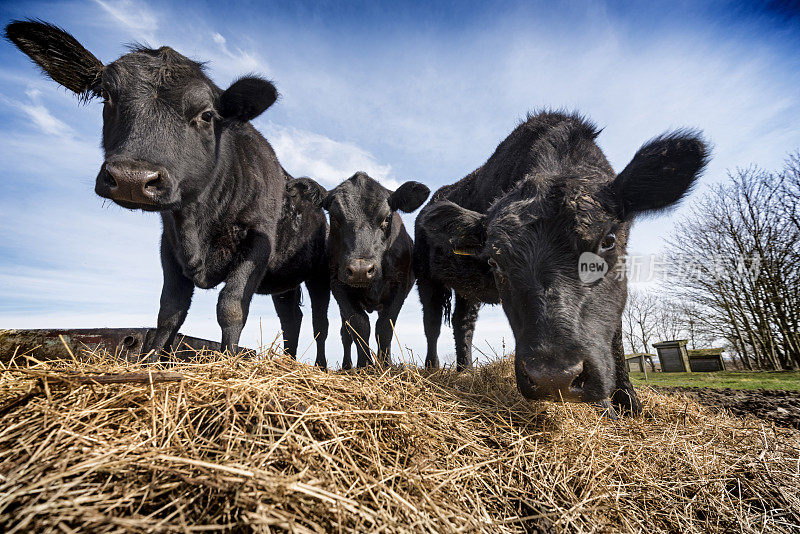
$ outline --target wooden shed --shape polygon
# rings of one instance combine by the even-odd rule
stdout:
[[[688,340],[670,340],[653,344],[653,347],[657,350],[662,372],[692,372],[689,360],[687,346]]]
[[[654,355],[646,353],[634,353],[630,354],[626,354],[625,359],[628,372],[646,372],[647,358],[652,359]]]
[[[687,350],[688,354],[691,371],[696,372],[713,372],[725,370],[725,364],[722,355],[725,349],[719,348],[711,348],[707,349],[701,349]]]

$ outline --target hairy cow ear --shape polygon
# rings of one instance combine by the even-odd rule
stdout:
[[[638,215],[656,212],[677,204],[691,189],[700,176],[708,161],[710,150],[700,134],[693,131],[678,131],[659,136],[642,146],[628,165],[604,191],[604,196],[610,208],[622,220],[628,220]]]
[[[399,210],[408,213],[412,212],[419,208],[425,201],[428,197],[430,193],[430,189],[423,184],[415,181],[408,181],[403,184],[388,197],[388,204],[392,210]]]
[[[98,59],[87,50],[71,35],[58,27],[44,22],[30,20],[28,21],[14,21],[5,27],[5,37],[27,55],[53,80],[77,94],[89,99],[96,90],[103,65]]]
[[[462,255],[474,255],[483,248],[485,241],[485,215],[461,207],[454,203],[447,201],[441,201],[429,205],[420,216],[420,224],[427,234],[434,239],[448,243],[453,249],[454,253]]]
[[[292,196],[301,196],[316,206],[328,209],[330,202],[330,194],[325,188],[312,179],[307,177],[303,177],[287,182],[287,192]]]
[[[256,76],[247,76],[237,79],[220,97],[220,115],[224,118],[238,120],[244,122],[250,121],[258,116],[271,106],[278,98],[278,91],[271,82]]]

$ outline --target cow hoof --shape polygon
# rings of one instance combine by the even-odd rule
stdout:
[[[623,389],[616,390],[612,396],[611,403],[616,410],[621,414],[625,415],[636,416],[640,415],[642,411],[641,403],[637,395],[632,386],[629,385]]]
[[[159,363],[160,359],[160,352],[152,349],[142,355],[139,361],[140,363],[149,364],[154,364]]]
[[[619,420],[619,417],[614,407],[608,399],[591,404],[595,407],[602,411],[602,415],[603,417],[613,421]]]

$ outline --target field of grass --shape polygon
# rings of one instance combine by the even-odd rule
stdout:
[[[722,372],[669,373],[647,372],[647,381],[643,373],[630,373],[631,379],[634,386],[650,385],[655,386],[698,387],[744,389],[775,389],[800,391],[800,371],[761,372],[745,371],[728,371]]]

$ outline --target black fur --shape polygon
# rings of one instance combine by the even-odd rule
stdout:
[[[427,199],[430,194],[430,189],[426,186],[418,182],[410,181],[401,185],[395,192],[391,193],[387,201],[390,208],[408,213],[412,212],[419,208]]]
[[[589,284],[579,280],[578,259],[584,251],[598,254],[613,268],[625,254],[629,230],[634,216],[654,212],[676,204],[689,190],[708,161],[708,149],[698,133],[683,130],[654,139],[639,150],[625,170],[616,176],[596,143],[598,129],[580,116],[554,112],[544,112],[527,117],[500,145],[485,164],[459,182],[440,188],[417,218],[415,228],[414,267],[417,277],[428,347],[426,365],[438,366],[436,343],[449,294],[454,289],[457,301],[452,315],[458,369],[471,365],[471,340],[480,303],[501,303],[515,335],[515,362],[518,386],[523,395],[533,398],[562,397],[566,400],[603,401],[610,398],[619,409],[637,412],[640,406],[626,374],[621,345],[621,315],[627,295],[626,280],[611,275]]]
[[[6,27],[5,37],[32,59],[44,73],[60,84],[86,99],[97,93],[97,84],[104,64],[89,52],[72,36],[56,26],[36,20],[14,21]]]
[[[201,64],[188,59],[167,46],[157,49],[138,47],[104,67],[71,36],[51,25],[37,22],[14,22],[7,27],[6,35],[58,82],[78,93],[89,91],[104,97],[103,146],[106,158],[96,179],[96,193],[126,208],[160,212],[163,225],[161,256],[164,279],[157,328],[144,347],[155,355],[171,345],[187,314],[195,287],[210,288],[224,283],[216,308],[224,349],[236,352],[253,293],[271,294],[284,331],[286,352],[295,356],[301,319],[299,283],[305,282],[310,293],[317,348],[317,365],[326,366],[327,309],[330,295],[325,257],[327,226],[324,211],[305,200],[285,194],[287,181],[291,179],[279,163],[270,144],[247,122],[268,108],[278,96],[272,83],[253,76],[241,78],[224,92],[205,75]]]
[[[292,193],[306,198],[329,211],[331,224],[328,252],[331,288],[341,311],[344,353],[343,368],[352,368],[351,345],[355,341],[357,352],[357,366],[366,366],[370,361],[368,342],[370,333],[369,312],[378,311],[375,331],[378,357],[382,365],[390,364],[392,330],[402,306],[414,283],[411,257],[413,244],[397,211],[411,212],[419,208],[431,193],[426,186],[417,182],[408,181],[392,192],[364,173],[357,173],[329,192],[311,179],[301,178],[291,183],[289,189]],[[356,266],[370,265],[372,275],[357,278],[349,274]]]
[[[609,207],[617,212],[619,218],[625,220],[651,212],[657,212],[676,203],[692,189],[696,176],[706,165],[709,157],[707,145],[703,142],[699,132],[684,130],[663,135],[651,140],[640,148],[629,165],[616,177],[608,191],[602,192],[609,195]]]
[[[220,97],[220,115],[224,118],[247,122],[257,117],[272,105],[278,98],[278,92],[272,84],[256,76],[241,77],[229,87]]]

